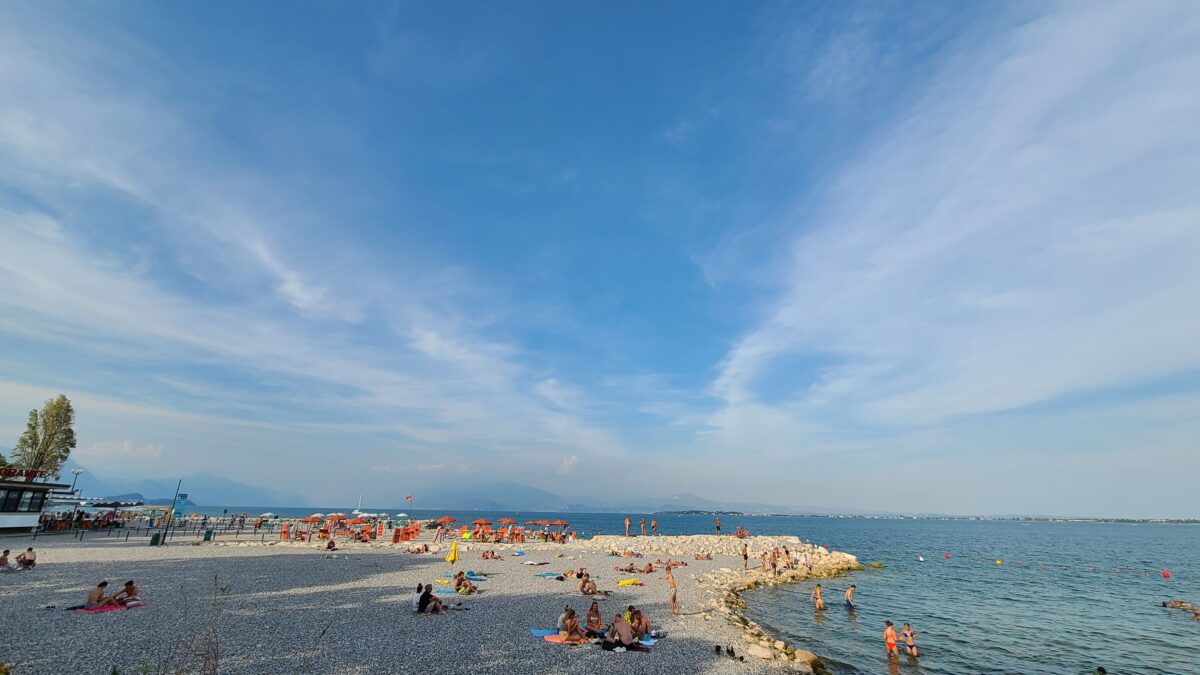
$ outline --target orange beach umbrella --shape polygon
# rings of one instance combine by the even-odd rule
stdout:
[[[455,518],[448,516],[444,516],[439,518],[433,522],[441,524],[446,524],[456,522]]]
[[[484,519],[477,519],[471,522],[474,525],[491,525],[492,521]]]
[[[518,523],[515,519],[507,518],[501,518],[497,521],[502,524],[514,525]]]
[[[354,525],[366,524],[368,521],[361,518],[355,518],[347,521],[347,524]]]
[[[307,523],[314,523],[321,522],[321,518],[311,517],[306,517],[299,520],[298,522]]]

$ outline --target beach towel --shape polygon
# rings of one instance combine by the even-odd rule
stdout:
[[[557,630],[551,629],[530,629],[531,634],[536,637],[542,637],[553,636],[557,635]]]
[[[639,579],[635,578],[631,578],[618,581],[618,586],[625,586],[642,585],[642,583]]]
[[[554,578],[560,576],[558,573],[552,572],[545,572],[543,573],[536,573],[532,576],[538,577],[547,578]]]
[[[536,566],[543,565],[548,565],[551,563],[547,562],[526,561],[521,564],[526,565]]]
[[[557,634],[544,636],[543,640],[550,643],[571,645],[588,644],[586,641],[584,642],[567,641],[562,638]]]
[[[117,606],[107,605],[90,609],[82,608],[77,608],[73,610],[79,613],[87,613],[91,614],[104,613],[114,611],[119,611],[144,606],[142,603],[137,605],[125,605]]]

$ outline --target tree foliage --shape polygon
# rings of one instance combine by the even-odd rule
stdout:
[[[34,410],[30,411],[26,430],[19,439],[12,453],[12,464],[18,468],[36,471],[44,471],[53,478],[57,478],[61,467],[77,443],[74,428],[75,412],[68,398],[60,394],[57,398],[46,401],[41,411]]]

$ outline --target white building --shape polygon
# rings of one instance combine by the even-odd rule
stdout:
[[[4,466],[0,471],[0,533],[33,532],[36,528],[47,501],[50,491],[70,487],[64,484],[40,482],[26,482],[32,472],[35,479],[44,477],[46,472],[33,472]]]

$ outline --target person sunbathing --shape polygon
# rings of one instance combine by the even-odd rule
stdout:
[[[598,603],[593,601],[586,615],[585,631],[585,635],[590,638],[595,637],[600,637],[607,627],[602,621]]]
[[[468,595],[475,593],[477,590],[474,584],[468,579],[463,571],[458,571],[454,577],[454,588],[459,594]]]
[[[630,562],[629,564],[623,567],[618,566],[614,566],[614,571],[620,572],[631,573],[635,573],[637,570],[634,563]]]
[[[655,567],[653,563],[648,562],[645,567],[641,568],[640,573],[652,573],[655,571]]]
[[[411,554],[420,554],[429,552],[429,548],[427,544],[423,544],[421,545],[415,545],[408,547],[407,552]]]
[[[694,555],[694,559],[699,561],[712,560],[713,558],[711,554],[707,553],[698,553]]]
[[[106,589],[108,585],[108,581],[101,581],[97,586],[90,591],[85,601],[84,609],[93,609],[105,606],[119,606],[120,604],[115,598],[105,595]]]
[[[585,572],[581,578],[577,589],[584,595],[595,595],[598,591],[595,582],[591,580],[589,575]]]
[[[559,631],[559,636],[564,642],[579,643],[586,642],[588,639],[582,626],[578,620],[575,612],[572,608],[567,607],[562,618],[562,625]]]
[[[119,604],[125,606],[136,606],[144,604],[140,598],[140,589],[132,579],[124,583],[124,588],[112,597]]]

